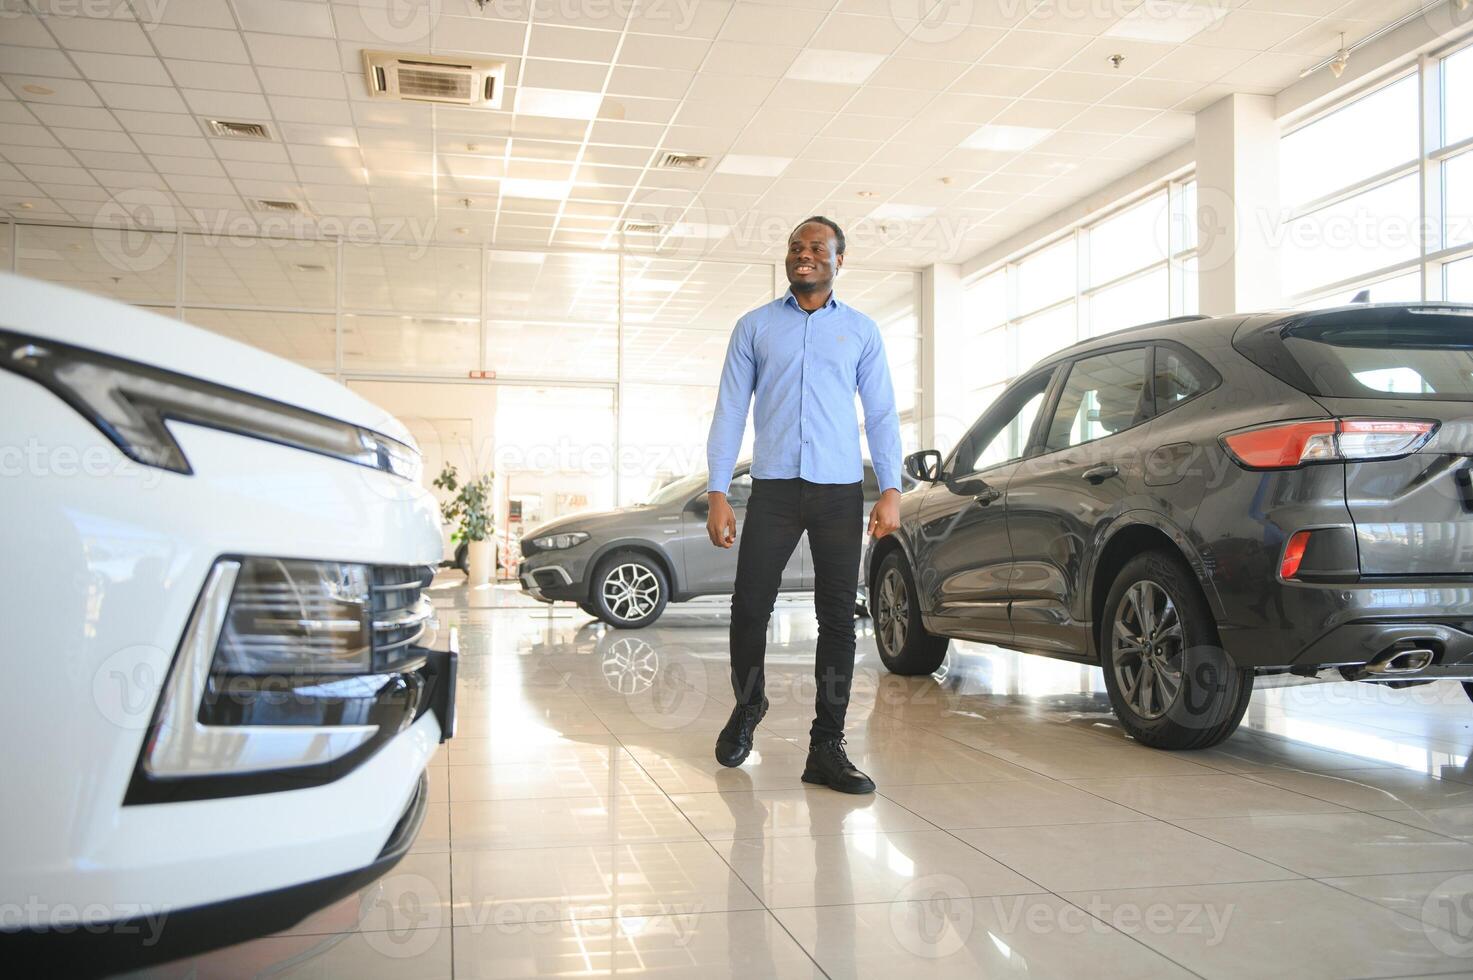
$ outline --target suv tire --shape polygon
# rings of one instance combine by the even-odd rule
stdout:
[[[882,663],[892,673],[905,676],[917,676],[933,673],[945,660],[950,638],[929,634],[922,625],[917,593],[909,567],[902,551],[896,549],[888,553],[881,563],[870,598],[877,646]]]
[[[632,629],[647,626],[659,618],[668,601],[669,586],[667,576],[656,561],[638,552],[624,551],[609,555],[599,562],[592,578],[590,603],[599,619],[617,628]]]
[[[1222,647],[1211,611],[1192,572],[1179,557],[1163,551],[1148,551],[1130,560],[1118,574],[1101,611],[1098,631],[1106,688],[1116,715],[1127,732],[1144,745],[1171,750],[1203,749],[1223,741],[1238,727],[1252,694],[1253,672],[1238,668]]]

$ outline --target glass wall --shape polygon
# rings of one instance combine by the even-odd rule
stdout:
[[[469,459],[499,462],[530,505],[536,495],[545,514],[563,513],[580,500],[595,507],[640,500],[674,478],[705,469],[705,443],[727,340],[737,318],[786,289],[778,263],[404,244],[266,239],[21,224],[14,232],[18,247],[12,264],[10,225],[0,225],[0,266],[147,307],[350,382],[426,432],[473,430],[479,443]],[[915,449],[914,414],[918,381],[918,272],[851,267],[842,271],[837,295],[876,320],[884,335],[900,408],[906,452]],[[425,388],[407,383],[437,381],[496,388],[494,420],[464,420],[486,407],[462,391],[452,404],[423,408]],[[569,474],[555,478],[545,461],[550,447],[577,460]],[[530,462],[501,459],[501,448],[532,446],[543,454]],[[503,486],[497,493],[506,501],[518,498]]]
[[[1445,284],[1446,298],[1453,301],[1473,303],[1473,257],[1449,263],[1445,267]]]
[[[728,339],[737,318],[774,297],[774,275],[771,263],[734,263],[627,256],[623,262],[622,307],[620,434],[622,498],[629,501],[645,500],[654,490],[680,475],[705,470],[705,445]],[[743,453],[751,450],[750,426]]]
[[[1016,376],[1041,359],[1077,341],[1141,323],[1197,312],[1195,183],[1189,179],[1170,182],[1141,197],[965,284],[964,313],[968,331],[968,373],[975,381],[968,404],[969,413],[980,413]]]
[[[1426,58],[1413,70],[1372,89],[1286,133],[1281,144],[1281,191],[1285,213],[1281,228],[1281,259],[1286,297],[1296,306],[1319,308],[1346,303],[1364,291],[1372,302],[1470,299],[1459,264],[1473,254],[1473,47],[1465,47],[1442,56]]]

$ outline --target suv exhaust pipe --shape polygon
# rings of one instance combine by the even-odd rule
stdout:
[[[1382,654],[1365,666],[1365,672],[1375,675],[1390,675],[1420,672],[1432,664],[1435,655],[1432,650],[1424,648],[1415,648],[1407,650],[1391,651]]]
[[[1435,664],[1441,652],[1441,645],[1438,641],[1425,638],[1413,638],[1395,643],[1364,664],[1342,666],[1339,671],[1345,680],[1359,680],[1391,682],[1403,676],[1419,674]]]

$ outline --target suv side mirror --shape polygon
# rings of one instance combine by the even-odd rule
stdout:
[[[913,453],[904,458],[904,467],[907,473],[918,482],[934,483],[939,482],[942,457],[938,450],[929,449]]]
[[[954,494],[961,496],[977,496],[987,491],[990,487],[984,480],[977,478],[970,478],[957,481],[947,481],[947,488]]]

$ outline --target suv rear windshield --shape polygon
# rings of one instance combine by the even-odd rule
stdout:
[[[1306,318],[1283,328],[1278,336],[1293,365],[1276,358],[1263,359],[1265,337],[1244,352],[1273,373],[1314,395],[1329,397],[1473,401],[1473,309],[1458,312],[1412,308],[1374,308]]]

